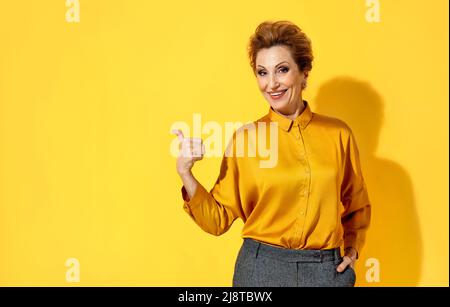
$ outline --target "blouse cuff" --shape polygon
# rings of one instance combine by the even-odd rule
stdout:
[[[193,196],[190,200],[188,194],[183,184],[181,189],[182,197],[184,201],[184,205],[183,206],[185,210],[189,212],[190,210],[194,208],[201,203],[204,199],[205,194],[209,194],[208,193],[204,187],[200,184],[198,184],[197,188],[194,195]]]
[[[357,253],[357,259],[359,258],[360,252],[364,243],[357,239],[357,236],[353,234],[349,234],[345,236],[344,243],[344,250],[351,247],[355,249]]]

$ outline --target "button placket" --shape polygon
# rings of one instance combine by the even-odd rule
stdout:
[[[296,127],[300,137],[299,148],[299,159],[304,167],[304,175],[301,177],[305,177],[305,184],[302,184],[302,190],[300,194],[301,196],[301,203],[299,211],[299,219],[301,220],[301,224],[298,225],[295,230],[296,232],[296,236],[298,239],[298,246],[302,245],[305,218],[308,207],[308,200],[311,177],[311,173],[310,168],[308,161],[306,157],[306,150],[304,142],[303,133],[302,135],[300,124]]]
[[[292,126],[293,132],[296,139],[301,139],[301,133],[299,127],[299,126],[294,123]]]

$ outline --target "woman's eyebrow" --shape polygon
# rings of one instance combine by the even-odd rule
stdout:
[[[284,63],[288,63],[287,64],[289,63],[286,61],[282,61],[284,62],[281,62],[274,66],[276,67]],[[257,65],[263,68],[265,68],[265,67],[261,65]]]

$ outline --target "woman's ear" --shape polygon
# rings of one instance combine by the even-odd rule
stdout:
[[[302,89],[305,89],[307,85],[307,81],[309,74],[310,73],[306,71],[302,74],[304,74],[304,78],[302,82]]]
[[[305,71],[304,74],[304,78],[306,82],[307,80],[309,75],[309,71]]]

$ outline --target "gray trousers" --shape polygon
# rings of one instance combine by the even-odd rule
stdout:
[[[239,251],[235,266],[233,280],[233,287],[353,287],[356,280],[356,275],[354,270],[349,265],[341,274],[336,271],[337,266],[341,263],[342,259],[339,248],[326,250],[298,250],[281,248],[265,244],[249,238],[244,238],[243,244]]]

